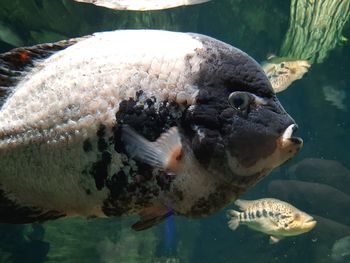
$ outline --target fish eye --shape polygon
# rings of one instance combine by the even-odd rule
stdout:
[[[241,110],[246,108],[249,104],[250,100],[250,96],[247,93],[243,92],[234,92],[230,94],[228,100],[230,104],[233,108]]]
[[[280,65],[281,68],[284,68],[285,64],[283,61]]]

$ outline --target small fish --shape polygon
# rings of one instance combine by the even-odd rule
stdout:
[[[302,78],[304,74],[308,71],[311,65],[307,60],[301,60],[286,58],[281,58],[273,56],[270,56],[267,61],[262,63],[262,67],[270,81],[275,92],[277,93],[282,91],[288,88],[294,81]]]
[[[78,2],[91,3],[95,5],[105,7],[110,9],[119,10],[147,11],[154,10],[160,10],[178,7],[179,6],[194,5],[211,1],[209,0],[74,0]]]
[[[295,207],[287,203],[277,199],[269,198],[253,200],[250,201],[246,200],[236,200],[235,204],[239,207],[242,212],[231,210],[228,211],[229,220],[228,225],[233,231],[241,224],[245,224],[250,228],[270,235],[270,244],[276,243],[280,240],[285,237],[298,235],[309,231],[315,227],[316,222],[313,217],[301,211]]]

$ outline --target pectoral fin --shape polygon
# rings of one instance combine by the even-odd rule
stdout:
[[[283,237],[271,236],[270,237],[269,242],[270,244],[274,244],[278,243],[282,238],[283,240]]]
[[[122,140],[124,141],[126,150],[131,157],[146,163],[152,166],[160,168],[164,170],[169,171],[175,172],[177,170],[179,162],[182,156],[182,147],[181,138],[179,133],[177,127],[172,127],[166,132],[161,135],[155,142],[151,142],[147,140],[143,137],[127,126],[123,126]]]
[[[140,213],[140,220],[133,224],[132,227],[134,230],[139,231],[147,229],[161,222],[168,217],[172,215],[173,215],[173,211],[169,209],[166,207],[160,206],[162,207],[151,207],[143,209]]]

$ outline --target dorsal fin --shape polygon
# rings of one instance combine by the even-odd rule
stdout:
[[[240,199],[238,199],[233,203],[237,206],[238,206],[241,211],[243,211],[247,210],[248,207],[251,206],[251,205],[253,201]]]
[[[41,44],[29,47],[22,47],[13,49],[7,52],[0,55],[0,109],[6,99],[10,95],[12,90],[16,87],[16,85],[22,78],[30,68],[34,66],[34,62],[39,60],[44,59],[50,56],[56,52],[64,49],[91,36],[85,36],[85,37],[69,39],[70,40],[63,40],[58,42]]]

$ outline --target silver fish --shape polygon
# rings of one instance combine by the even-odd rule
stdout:
[[[129,10],[140,11],[159,10],[173,8],[181,6],[194,5],[207,2],[211,0],[74,0],[78,2],[91,3],[95,5],[105,7],[110,9],[119,10]]]
[[[296,126],[294,121],[285,111],[276,97],[266,76],[257,62],[240,50],[215,39],[199,34],[181,33],[153,30],[123,30],[101,33],[81,38],[13,50],[0,56],[0,94],[2,99],[0,114],[0,201],[0,222],[21,223],[40,221],[64,216],[105,217],[139,214],[142,219],[133,226],[138,231],[158,223],[170,215],[181,215],[189,217],[202,217],[216,212],[278,166],[294,156],[302,146],[302,139],[292,136]]]
[[[281,58],[272,56],[267,61],[262,63],[262,67],[270,81],[274,90],[276,93],[281,92],[288,88],[294,81],[302,78],[304,74],[308,71],[311,65],[307,60],[302,60],[287,58]]]
[[[228,223],[229,227],[234,230],[241,224],[245,224],[250,228],[263,233],[270,235],[270,243],[275,243],[285,237],[298,235],[309,231],[315,227],[316,222],[313,217],[298,209],[290,204],[277,199],[269,198],[263,198],[265,199],[251,200],[238,200],[234,203],[239,207],[242,212],[240,212],[233,210],[228,210],[228,215],[230,219]]]

